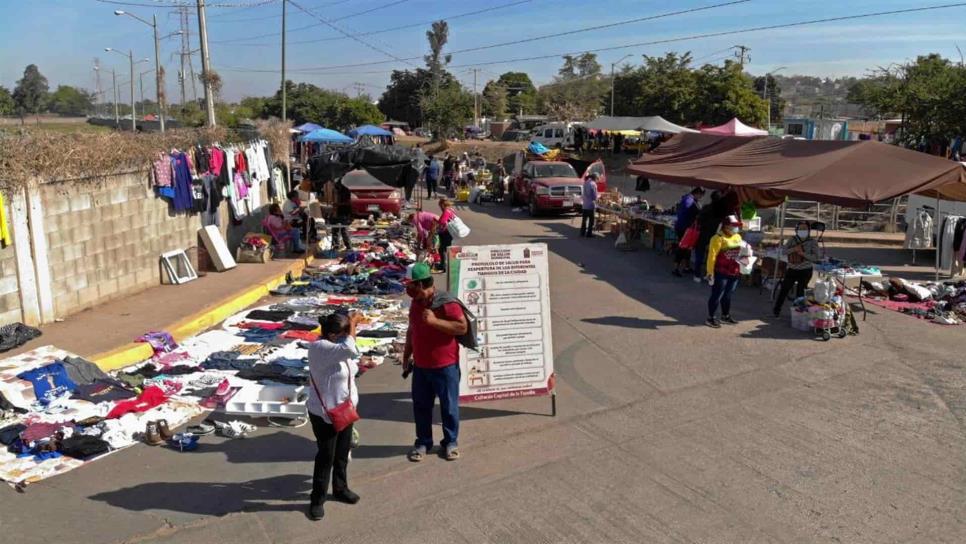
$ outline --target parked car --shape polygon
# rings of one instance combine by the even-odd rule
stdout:
[[[606,171],[603,163],[599,160],[589,164],[584,161],[572,160],[568,161],[529,161],[511,178],[509,202],[513,205],[526,205],[531,216],[536,216],[545,212],[579,212],[582,206],[583,178],[592,173],[598,173],[598,191],[603,192],[607,189]],[[582,167],[582,175],[578,175],[575,165]]]
[[[531,133],[527,131],[521,130],[506,130],[501,136],[500,140],[506,142],[511,142],[530,141],[530,137]]]
[[[539,143],[549,148],[572,148],[574,144],[574,136],[573,123],[561,122],[554,122],[539,126],[533,129],[531,140]]]
[[[401,190],[387,185],[364,170],[354,170],[344,175],[342,182],[349,190],[351,194],[351,205],[353,215],[357,217],[366,217],[372,215],[392,214],[396,216],[400,215],[403,197]]]

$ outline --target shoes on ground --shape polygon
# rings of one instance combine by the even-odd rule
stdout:
[[[333,492],[333,500],[334,500],[348,504],[355,504],[359,502],[360,496],[354,492],[349,489],[342,490]]]
[[[734,325],[739,323],[729,315],[725,315],[724,317],[723,315],[720,321],[723,323]]]
[[[323,504],[312,504],[310,505],[308,514],[310,519],[316,521],[323,520],[325,513]]]
[[[721,327],[721,323],[717,319],[713,317],[709,317],[706,321],[706,325],[712,328],[716,329]]]

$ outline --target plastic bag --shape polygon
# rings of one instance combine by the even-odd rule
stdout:
[[[746,242],[742,242],[740,247],[739,254],[737,261],[739,265],[739,270],[742,275],[750,275],[758,258],[753,255],[752,247]]]
[[[685,232],[678,244],[679,248],[684,249],[691,249],[695,247],[700,236],[700,230],[696,224],[689,227]]]
[[[448,222],[446,227],[451,236],[455,239],[459,239],[464,238],[470,234],[470,228],[457,216],[455,216]]]
[[[825,304],[829,303],[836,292],[836,286],[834,280],[830,279],[820,279],[815,284],[813,292],[815,301],[820,304]]]

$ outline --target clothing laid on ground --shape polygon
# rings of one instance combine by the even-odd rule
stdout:
[[[58,397],[74,390],[78,386],[69,378],[63,363],[55,362],[48,365],[18,374],[18,378],[26,380],[32,383],[37,401],[44,405]]]
[[[310,387],[306,408],[310,413],[322,418],[324,422],[331,423],[326,409],[331,410],[348,399],[356,406],[358,405],[358,390],[352,383],[359,370],[357,362],[352,360],[360,356],[354,339],[348,336],[344,341],[335,343],[323,338],[308,345],[309,370],[314,386]]]
[[[108,375],[93,363],[80,357],[66,357],[61,361],[66,371],[68,376],[75,384],[80,385],[93,383],[97,380],[103,380],[111,378]]]
[[[112,379],[101,379],[89,384],[79,385],[72,394],[72,398],[84,400],[94,403],[123,400],[132,398],[137,396],[136,393],[127,388],[126,384]]]
[[[5,352],[20,346],[41,335],[41,331],[36,328],[28,326],[22,323],[13,323],[0,326],[0,352]]]
[[[740,266],[737,260],[739,256],[740,248],[743,239],[739,233],[735,233],[729,236],[722,232],[714,236],[710,241],[706,263],[706,276],[712,276],[719,274],[730,277],[736,277],[740,275]]]
[[[430,369],[436,369],[456,364],[459,360],[459,347],[455,336],[440,331],[426,323],[423,317],[423,312],[431,307],[421,301],[413,300],[409,312],[409,328],[408,332],[413,352],[413,360],[416,367]],[[433,311],[437,318],[452,321],[456,321],[463,317],[463,311],[458,303],[450,302]]]
[[[118,418],[130,412],[143,412],[162,404],[168,399],[161,388],[154,386],[145,388],[141,395],[134,399],[118,402],[111,410],[106,417],[110,419]]]
[[[272,321],[277,322],[284,321],[295,314],[291,311],[279,310],[275,311],[271,310],[253,310],[246,315],[246,319],[258,321]]]

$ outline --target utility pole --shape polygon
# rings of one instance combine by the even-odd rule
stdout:
[[[207,126],[212,127],[216,126],[216,121],[214,107],[214,95],[211,87],[210,72],[210,61],[208,49],[205,4],[205,0],[197,0],[197,4],[199,28],[199,36],[201,49],[202,63],[207,119]]]
[[[156,90],[157,105],[158,109],[160,124],[160,129],[161,133],[165,133],[165,120],[164,93],[162,87],[162,70],[160,62],[160,50],[159,39],[156,15],[152,14],[152,21],[154,37],[155,54]],[[143,95],[142,102],[143,104]]]
[[[180,68],[179,75],[181,108],[184,108],[186,101],[185,79],[186,75],[185,66],[185,57],[189,54],[190,44],[188,34],[188,14],[187,7],[181,6],[179,10],[181,37]]]
[[[116,78],[116,71],[112,68],[113,96],[114,107],[115,117],[115,128],[120,129],[119,107],[118,104],[118,94]]]
[[[616,79],[615,70],[616,66],[628,58],[634,56],[629,54],[619,60],[611,64],[611,95],[610,114],[612,118],[614,116],[615,94],[615,85]]]
[[[282,0],[282,18],[281,41],[281,88],[282,110],[282,119],[283,123],[287,121],[287,100],[286,77],[286,30],[287,8],[287,0]]]
[[[99,106],[98,108],[99,100],[103,102],[103,97],[101,97],[100,70],[99,60],[96,56],[94,59],[95,85],[95,112],[94,110],[95,117],[99,117]]]
[[[472,68],[474,80],[473,84],[474,104],[474,127],[479,127],[480,125],[479,97],[477,90],[477,76],[480,70],[481,69],[476,68]]]
[[[750,62],[750,56],[747,55],[751,49],[743,45],[737,45],[733,47],[739,50],[734,54],[739,60],[740,65],[743,69],[746,62],[746,55],[748,57],[747,62]]]
[[[136,133],[135,99],[134,70],[133,51],[129,50],[130,76],[130,89],[131,111],[131,121],[132,133]]]

